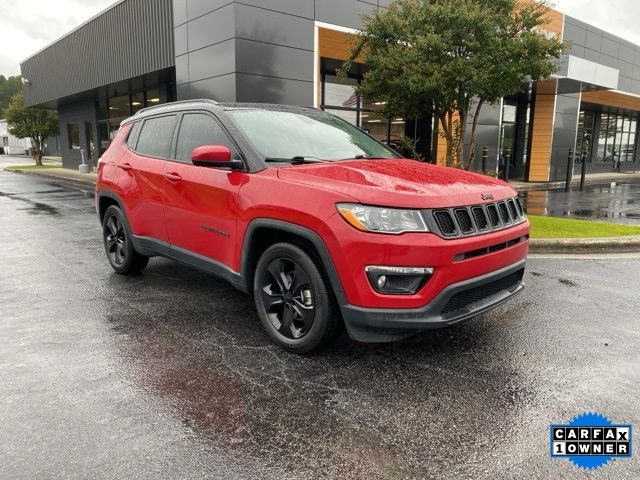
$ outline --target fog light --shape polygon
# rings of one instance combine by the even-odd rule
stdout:
[[[426,267],[399,267],[377,266],[367,266],[365,271],[372,286],[377,292],[388,294],[413,294],[423,287],[433,274],[435,269]]]

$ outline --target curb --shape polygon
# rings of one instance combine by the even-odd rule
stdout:
[[[612,253],[636,253],[640,252],[640,236],[629,236],[625,237],[582,238],[578,239],[568,238],[546,239],[530,239],[529,249],[529,253],[535,254],[539,253],[552,254],[589,254]]]
[[[78,187],[83,187],[90,190],[94,190],[96,185],[95,181],[78,179],[66,177],[61,176],[52,174],[48,174],[45,172],[41,172],[27,171],[18,169],[14,169],[10,167],[7,167],[2,170],[9,172],[26,175],[30,175],[47,179],[48,180],[55,180],[61,183],[70,185]]]

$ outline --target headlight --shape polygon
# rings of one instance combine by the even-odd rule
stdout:
[[[429,230],[419,210],[410,210],[391,208],[367,206],[358,204],[350,204],[345,203],[337,205],[338,210],[342,217],[350,224],[358,230],[377,233],[396,234],[407,232],[428,232]]]

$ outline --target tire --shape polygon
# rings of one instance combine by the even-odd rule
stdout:
[[[307,253],[299,247],[288,243],[280,243],[272,246],[265,251],[259,260],[254,275],[254,297],[258,314],[268,335],[282,348],[293,353],[304,354],[315,352],[321,349],[333,340],[337,331],[338,317],[334,298],[328,282],[321,269]]]
[[[118,206],[112,205],[107,209],[103,218],[103,238],[106,254],[110,264],[117,274],[126,275],[138,273],[146,267],[149,261],[149,257],[143,256],[136,252],[133,246],[132,237],[126,222],[122,211]]]

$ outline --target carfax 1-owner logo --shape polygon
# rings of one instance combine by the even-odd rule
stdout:
[[[588,469],[598,469],[604,467],[613,459],[632,457],[632,426],[627,424],[615,424],[607,418],[597,413],[586,413],[576,417],[567,424],[550,425],[550,454],[553,459],[568,459],[579,468]]]

